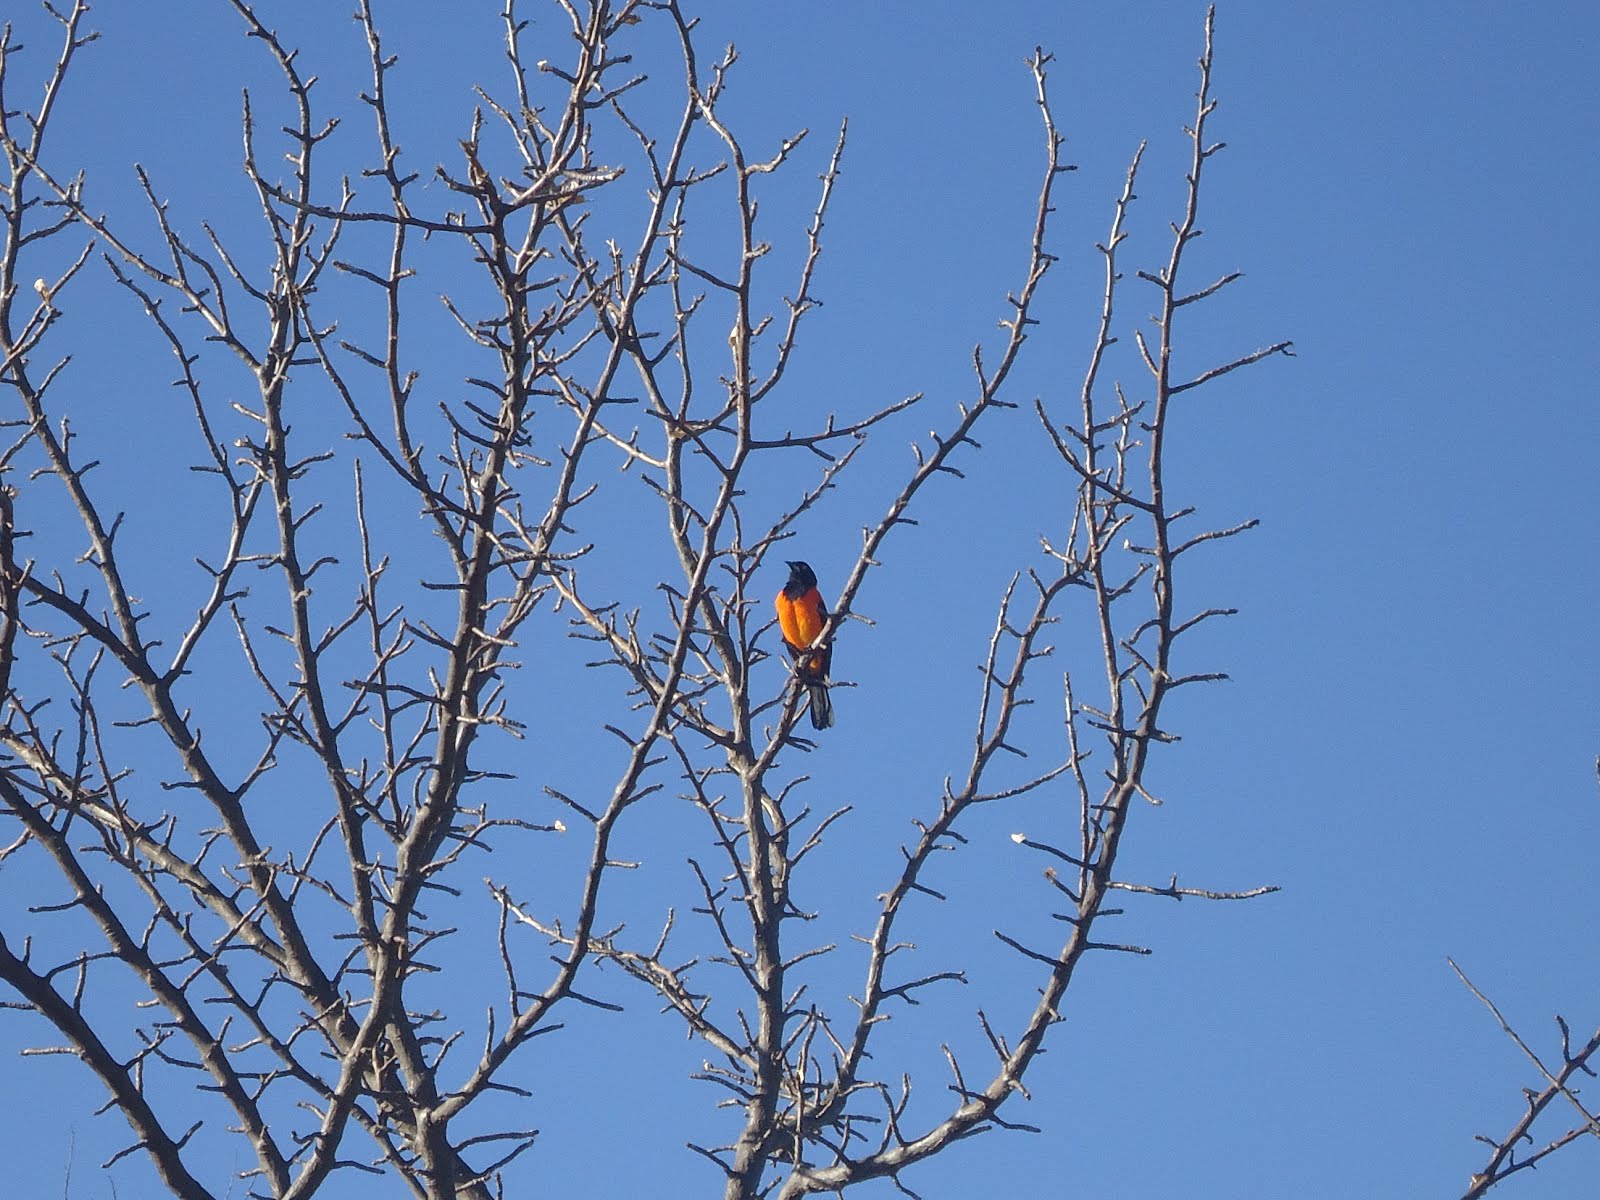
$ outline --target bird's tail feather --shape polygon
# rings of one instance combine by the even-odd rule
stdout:
[[[834,722],[830,693],[827,684],[808,684],[810,716],[813,727],[818,730],[830,728]]]

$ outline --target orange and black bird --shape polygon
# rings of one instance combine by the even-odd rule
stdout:
[[[829,615],[817,587],[817,578],[811,567],[803,561],[789,561],[789,578],[774,600],[783,640],[796,662],[796,674],[807,688],[811,721],[814,729],[826,729],[833,724],[828,675],[831,662],[831,647],[813,645],[823,629]]]

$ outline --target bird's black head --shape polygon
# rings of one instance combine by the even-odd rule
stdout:
[[[816,586],[817,578],[813,570],[805,561],[788,561],[787,564],[790,569],[790,574],[785,590],[795,596],[803,595],[806,591]]]

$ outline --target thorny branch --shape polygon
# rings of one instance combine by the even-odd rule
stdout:
[[[1588,1064],[1600,1051],[1600,1028],[1581,1046],[1574,1047],[1567,1023],[1559,1014],[1555,1019],[1561,1035],[1561,1064],[1553,1069],[1518,1034],[1498,1008],[1465,974],[1452,958],[1448,963],[1466,988],[1488,1009],[1504,1032],[1533,1064],[1544,1081],[1540,1089],[1524,1089],[1525,1111],[1503,1138],[1496,1139],[1480,1134],[1476,1139],[1489,1147],[1491,1155],[1482,1169],[1472,1175],[1462,1200],[1476,1200],[1500,1182],[1522,1170],[1534,1167],[1543,1159],[1584,1136],[1600,1137],[1600,1116],[1581,1100],[1573,1078],[1581,1076],[1595,1077],[1596,1070]],[[1578,1122],[1539,1146],[1532,1133],[1533,1125],[1558,1100],[1578,1114]]]

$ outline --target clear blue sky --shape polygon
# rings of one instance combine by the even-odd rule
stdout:
[[[1122,1200],[1456,1196],[1483,1156],[1472,1135],[1506,1131],[1532,1071],[1445,964],[1451,954],[1540,1048],[1555,1053],[1553,1013],[1588,1031],[1600,1020],[1600,958],[1594,947],[1600,587],[1600,313],[1596,304],[1600,13],[1590,3],[1299,4],[1229,0],[1218,4],[1215,134],[1230,145],[1211,165],[1199,273],[1246,272],[1205,317],[1193,362],[1219,360],[1289,337],[1299,351],[1204,390],[1181,417],[1175,476],[1217,525],[1259,515],[1263,524],[1197,569],[1193,596],[1242,610],[1193,667],[1229,670],[1235,682],[1180,703],[1174,723],[1185,738],[1156,768],[1165,807],[1137,812],[1123,865],[1130,876],[1226,889],[1275,882],[1284,892],[1246,905],[1134,904],[1122,922],[1154,957],[1092,961],[1051,1051],[1030,1078],[1034,1101],[1007,1114],[1045,1128],[1043,1136],[990,1134],[906,1181],[928,1197],[1055,1194]],[[1056,54],[1051,94],[1075,172],[1061,185],[1043,317],[1012,399],[1070,398],[1080,381],[1100,269],[1095,251],[1133,147],[1150,139],[1131,247],[1153,266],[1179,193],[1204,15],[1202,3],[703,3],[705,46],[739,45],[730,112],[754,146],[807,126],[816,141],[765,210],[771,237],[798,239],[834,129],[848,115],[851,134],[796,384],[844,413],[926,390],[927,417],[879,441],[884,461],[970,391],[970,355],[1021,278],[1041,142],[1023,58],[1039,43]],[[817,796],[857,805],[817,894],[854,898],[962,759],[945,752],[968,718],[999,586],[1062,520],[1060,474],[1035,475],[1026,407],[990,435],[999,452],[938,492],[858,605],[879,624],[849,627],[837,650],[839,726],[807,764]],[[235,173],[240,81],[272,94],[271,71],[222,4],[104,5],[56,133],[55,162],[85,164],[112,204],[138,161],[149,164],[187,220],[247,221],[250,201]],[[545,1139],[527,1160],[529,1195],[630,1194],[659,1176],[662,1195],[705,1195],[717,1182],[682,1146],[714,1099],[704,1091],[629,1094],[633,1055],[668,1080],[699,1061],[663,1017],[628,1026],[604,1110],[549,1083],[594,1048],[582,1033],[528,1058]],[[22,1195],[58,1194],[70,1158],[73,1200],[113,1196],[99,1163],[121,1138],[70,1061],[4,1054],[1,1153]],[[447,21],[398,3],[386,25],[401,65],[413,165],[452,153],[470,112],[469,80],[505,93],[495,4],[473,0]],[[145,341],[149,378],[122,379],[109,364],[138,323],[110,317],[102,354],[84,352],[80,422],[90,437],[138,436],[169,371]],[[262,3],[343,104],[364,51],[346,7]],[[826,588],[882,505],[868,477],[818,509],[803,538]],[[1600,1153],[1580,1144],[1495,1195],[1564,1198],[1593,1191]],[[1004,838],[1021,813],[985,818],[969,858],[1030,881],[1038,869]],[[952,587],[955,628],[899,617],[907,589],[936,574]],[[980,946],[992,921],[980,910],[918,926],[930,948]],[[907,1020],[907,1034],[965,1038],[984,988],[943,1000],[944,1022]],[[10,19],[40,53],[53,41],[43,12],[19,4]],[[116,1194],[145,1195],[143,1167],[122,1166]],[[0,1051],[17,1044],[11,1020],[0,1021]],[[0,901],[22,902],[0,874]]]

